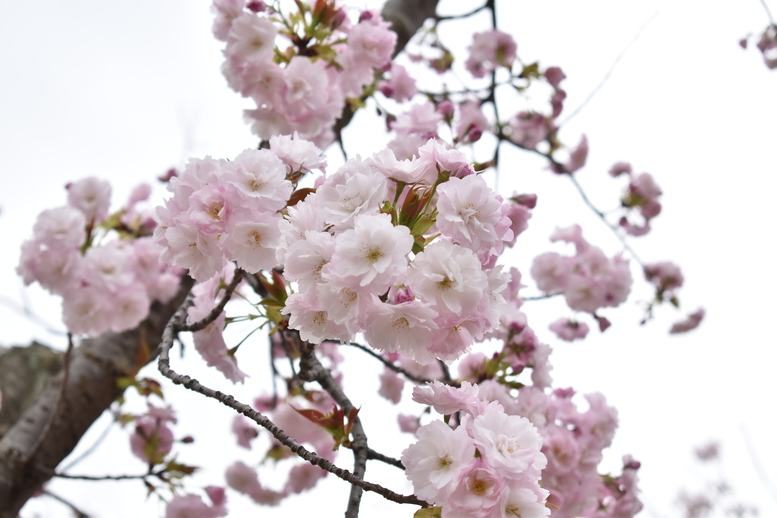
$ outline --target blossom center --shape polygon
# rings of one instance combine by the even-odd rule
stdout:
[[[400,318],[392,322],[392,327],[396,330],[405,330],[409,328],[409,323],[405,316]]]
[[[370,263],[374,263],[378,261],[384,255],[382,251],[379,247],[373,247],[371,248],[367,248],[364,257],[365,261],[366,260]]]
[[[437,463],[437,468],[443,470],[447,470],[450,465],[453,464],[453,460],[451,459],[450,455],[446,455],[445,457],[439,457]]]
[[[257,231],[254,231],[249,234],[249,241],[250,245],[254,248],[258,248],[261,244],[262,239],[262,235]]]
[[[256,179],[251,179],[248,183],[248,185],[252,191],[258,191],[264,188],[265,184],[265,182],[259,181]]]

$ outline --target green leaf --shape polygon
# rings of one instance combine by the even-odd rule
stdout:
[[[116,384],[118,388],[122,389],[126,389],[131,386],[137,386],[137,381],[134,377],[130,377],[126,376],[127,377],[120,377],[116,379]]]
[[[442,512],[441,507],[433,507],[431,508],[424,508],[420,509],[414,513],[414,518],[442,518]]]

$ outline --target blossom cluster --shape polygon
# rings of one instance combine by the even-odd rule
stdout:
[[[761,53],[765,64],[770,70],[777,69],[777,24],[771,22],[763,31],[757,41],[756,46]],[[743,49],[747,49],[749,36],[741,39],[739,43]]]
[[[204,489],[211,502],[211,505],[206,504],[199,495],[190,494],[182,495],[177,495],[168,503],[165,513],[165,518],[216,518],[227,516],[226,501],[226,496],[224,488],[216,486],[209,486]]]
[[[661,212],[661,205],[658,199],[663,193],[650,174],[644,173],[637,175],[633,173],[632,165],[625,162],[618,162],[610,169],[609,174],[614,177],[625,175],[629,177],[629,183],[621,201],[623,207],[629,212],[638,211],[643,221],[641,224],[635,224],[630,221],[627,214],[621,217],[619,224],[628,234],[636,237],[644,235],[650,231],[650,220],[656,217]]]
[[[413,390],[413,399],[444,415],[461,414],[459,426],[454,428],[438,420],[416,428],[417,441],[403,452],[402,462],[418,496],[442,508],[442,517],[504,517],[518,515],[523,517],[548,516],[552,511],[553,518],[631,518],[643,507],[637,496],[636,475],[640,463],[624,457],[623,474],[602,476],[596,472],[603,450],[611,444],[617,424],[617,415],[600,394],[587,395],[588,409],[582,413],[572,400],[575,393],[572,389],[557,389],[549,393],[535,386],[526,386],[520,389],[516,399],[505,385],[486,379],[475,385],[463,380],[460,389],[437,382]]]
[[[553,88],[553,93],[550,99],[550,114],[543,114],[538,111],[530,110],[523,110],[518,112],[508,121],[507,136],[511,141],[524,148],[534,150],[542,141],[550,141],[558,129],[556,119],[561,113],[563,109],[563,103],[567,95],[565,90],[561,87],[561,83],[566,77],[560,67],[548,67],[540,76]]]
[[[205,281],[222,272],[228,261],[235,261],[240,268],[251,273],[276,266],[275,249],[280,242],[279,224],[282,218],[279,211],[285,207],[294,188],[288,176],[326,165],[320,157],[320,150],[308,142],[287,137],[272,137],[269,149],[243,151],[232,161],[207,157],[203,159],[192,159],[180,176],[171,179],[167,189],[174,194],[156,211],[160,225],[155,229],[154,240],[163,247],[162,260],[188,270],[191,277],[199,281]]]
[[[157,407],[148,402],[148,409],[146,413],[134,416],[135,430],[130,439],[131,451],[137,457],[150,465],[161,464],[172,448],[174,441],[174,436],[169,424],[178,422],[172,407]]]
[[[435,385],[414,391],[414,400],[431,405],[442,414],[459,407],[464,412],[475,412],[484,405],[499,403],[507,415],[524,417],[530,421],[542,438],[541,452],[547,462],[542,471],[541,487],[549,492],[547,502],[553,506],[552,517],[557,518],[629,518],[638,513],[642,506],[637,497],[636,474],[640,464],[624,458],[623,474],[619,476],[600,475],[597,470],[605,448],[610,447],[617,425],[617,412],[608,405],[601,394],[585,395],[588,405],[587,411],[580,411],[573,400],[576,391],[569,389],[547,390],[551,381],[541,361],[532,366],[532,385],[513,385],[493,371],[493,360],[488,360],[481,352],[464,357],[459,366],[459,374],[462,379],[472,381],[463,381],[461,390]],[[539,342],[524,321],[524,327],[511,337],[504,348],[509,351],[534,351],[529,354],[525,352],[506,357],[514,370],[521,371],[520,365],[538,353]],[[520,386],[516,394],[510,386]]]
[[[353,158],[320,185],[316,192],[290,209],[281,226],[282,235],[276,262],[284,265],[284,276],[299,288],[288,298],[282,313],[289,315],[289,327],[298,330],[303,339],[316,344],[326,340],[352,341],[357,333],[363,332],[371,346],[386,352],[399,352],[423,364],[438,358],[451,362],[497,326],[507,277],[494,262],[505,246],[514,240],[509,206],[475,174],[463,154],[432,139],[411,160],[399,160],[387,149],[368,159]]]
[[[272,135],[297,133],[321,146],[331,143],[334,136],[332,128],[336,120],[342,113],[348,98],[361,98],[364,88],[375,83],[375,72],[390,66],[396,38],[376,10],[362,12],[357,23],[351,22],[344,9],[335,6],[334,2],[317,2],[313,7],[297,2],[300,12],[287,15],[270,6],[242,0],[214,0],[213,7],[216,17],[213,28],[215,37],[225,42],[223,72],[231,88],[254,101],[257,108],[245,112],[246,120],[252,123],[252,132],[267,141]]]
[[[770,69],[777,69],[777,26],[773,23],[764,30],[756,46],[761,52],[766,66]]]
[[[548,462],[541,451],[542,439],[537,430],[526,418],[507,414],[499,402],[487,403],[478,398],[478,386],[464,382],[460,389],[436,383],[414,389],[414,400],[431,405],[439,413],[449,415],[459,412],[463,414],[460,425],[454,429],[442,421],[436,420],[420,427],[416,433],[418,440],[403,451],[401,460],[406,469],[405,474],[412,483],[417,496],[441,508],[444,518],[502,518],[506,516],[520,516],[526,518],[538,518],[550,515],[550,509],[545,505],[549,492],[540,486],[541,472]]]
[[[469,49],[470,54],[465,65],[468,71],[476,78],[482,78],[500,66],[510,69],[516,57],[517,46],[511,35],[498,30],[491,30],[473,34],[473,42]]]
[[[547,293],[563,293],[569,307],[575,310],[594,314],[598,309],[606,307],[616,307],[626,300],[630,291],[632,280],[628,261],[619,254],[609,259],[600,248],[591,245],[582,236],[582,230],[578,225],[556,230],[550,241],[562,241],[574,244],[576,252],[574,256],[564,256],[555,252],[548,252],[535,257],[530,271],[539,289]]]
[[[148,236],[154,224],[151,216],[135,206],[140,202],[145,201],[150,193],[150,186],[142,185],[133,192],[127,204],[115,214],[109,215],[111,189],[108,183],[92,177],[68,185],[67,206],[42,211],[33,228],[33,238],[23,242],[20,261],[17,271],[27,285],[37,282],[50,292],[63,298],[63,319],[70,333],[96,336],[108,330],[119,332],[136,327],[146,316],[152,301],[167,301],[177,292],[180,273],[159,261],[159,251]]]

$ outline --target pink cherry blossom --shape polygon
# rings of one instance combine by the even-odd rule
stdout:
[[[434,321],[437,314],[429,305],[420,301],[411,301],[398,304],[376,304],[371,307],[365,331],[365,335],[369,344],[373,347],[388,352],[400,352],[404,355],[422,364],[427,364],[434,360],[434,355],[427,349],[438,326]]]
[[[476,251],[486,250],[495,255],[501,253],[503,247],[501,241],[510,242],[514,237],[510,228],[511,222],[506,216],[508,207],[502,205],[502,199],[491,190],[481,176],[470,175],[463,178],[452,178],[438,187],[438,196],[437,208],[439,212],[437,219],[437,225],[441,233],[453,241]]]
[[[535,149],[539,143],[547,139],[552,126],[551,122],[539,113],[521,111],[511,118],[508,124],[509,131],[508,138],[522,147],[529,149]]]
[[[410,252],[413,244],[413,239],[407,226],[394,226],[389,215],[385,214],[359,215],[353,219],[354,228],[346,230],[338,235],[335,244],[335,250],[330,263],[324,269],[323,276],[334,284],[359,289],[370,288],[378,293],[384,293],[406,271],[408,262],[407,256]]]
[[[766,66],[770,69],[777,69],[777,25],[772,24],[765,29],[756,45],[761,52]]]
[[[513,60],[515,59],[517,47],[513,39],[509,34],[496,30],[492,30],[474,34],[472,44],[469,49],[470,55],[466,62],[466,67],[474,77],[481,78],[498,66],[511,67]]]
[[[472,461],[462,475],[461,479],[452,492],[450,496],[442,505],[442,512],[445,517],[456,518],[465,518],[473,516],[489,516],[498,504],[499,498],[507,489],[506,481],[501,477],[499,473],[480,458]]]
[[[326,166],[326,159],[321,150],[311,142],[299,138],[296,132],[293,136],[287,135],[274,135],[269,139],[270,145],[270,149],[287,167],[287,173],[298,172],[306,173],[316,169],[324,170]]]
[[[569,318],[562,318],[550,324],[549,329],[555,333],[560,339],[567,341],[572,341],[585,338],[588,334],[589,328],[584,322],[580,322],[568,319]]]
[[[403,451],[401,458],[402,463],[405,467],[405,475],[413,484],[415,494],[420,498],[438,505],[445,502],[456,487],[462,474],[473,463],[476,447],[463,426],[453,430],[442,421],[436,420],[419,428],[417,433],[418,441]]]
[[[244,415],[236,415],[233,420],[232,431],[236,436],[238,445],[247,449],[251,449],[251,441],[258,436],[258,430],[250,424],[249,420]]]
[[[440,314],[459,318],[468,315],[477,307],[487,287],[487,279],[474,252],[445,240],[437,240],[417,255],[408,271],[408,281],[414,292],[424,300],[433,304],[432,308]]]
[[[212,502],[210,506],[205,503],[199,495],[176,495],[167,505],[165,514],[165,518],[215,518],[227,515],[226,502],[226,498],[224,488],[213,486],[208,486],[205,490]]]
[[[463,381],[460,387],[453,387],[436,380],[426,385],[414,387],[413,392],[413,400],[419,403],[432,406],[437,413],[444,415],[448,415],[463,411],[476,416],[484,411],[485,405],[478,395],[478,385]]]
[[[110,205],[111,187],[108,182],[93,177],[89,177],[68,185],[68,205],[77,209],[84,214],[87,221],[92,225],[106,218]]]
[[[698,327],[705,316],[705,311],[703,308],[699,308],[698,310],[690,315],[685,319],[673,324],[670,330],[670,334],[678,334],[690,331]]]
[[[493,403],[487,406],[483,412],[472,420],[473,437],[475,443],[483,458],[487,460],[488,464],[498,470],[502,477],[513,479],[521,478],[528,475],[534,478],[539,478],[540,472],[546,465],[546,458],[540,451],[542,444],[542,439],[536,428],[525,418],[517,416],[508,416],[500,405]]]
[[[390,73],[390,80],[379,83],[379,88],[384,95],[399,102],[403,102],[408,100],[414,96],[417,92],[415,81],[409,74],[404,66],[392,62]]]
[[[399,403],[404,385],[404,380],[398,376],[396,372],[390,368],[386,367],[380,377],[380,387],[378,394],[395,404]]]

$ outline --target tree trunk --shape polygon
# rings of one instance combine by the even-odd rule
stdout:
[[[164,327],[191,287],[192,281],[187,277],[183,282],[177,296],[167,304],[154,303],[147,319],[135,329],[121,333],[108,332],[94,339],[87,339],[72,351],[68,367],[67,385],[63,387],[64,369],[52,379],[37,399],[0,440],[0,518],[15,517],[24,504],[51,477],[59,463],[73,450],[84,433],[123,391],[117,385],[116,378],[134,374],[146,362],[154,358]],[[142,347],[146,347],[150,354],[139,354]]]

